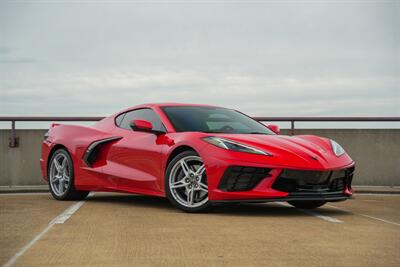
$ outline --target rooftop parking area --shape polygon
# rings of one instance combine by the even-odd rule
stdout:
[[[284,203],[256,204],[247,204],[219,207],[208,213],[198,214],[184,213],[172,207],[166,199],[124,194],[95,193],[82,202],[62,202],[53,200],[50,194],[45,193],[33,194],[0,194],[0,264],[11,264],[15,266],[50,266],[54,265],[93,266],[264,266],[400,266],[400,194],[357,194],[356,199],[337,203],[330,203],[314,211],[298,210]]]

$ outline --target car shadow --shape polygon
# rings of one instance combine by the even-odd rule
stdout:
[[[272,202],[266,203],[247,203],[243,204],[231,205],[216,207],[213,212],[214,213],[222,216],[226,215],[233,216],[231,215],[240,216],[258,216],[281,217],[303,217],[310,216],[310,212],[317,214],[328,216],[347,215],[351,215],[348,212],[327,207],[321,207],[310,211],[298,209],[289,205],[282,205],[279,203]]]
[[[311,216],[301,209],[297,209],[289,205],[272,202],[270,203],[254,203],[232,204],[219,205],[199,214],[206,214],[216,216],[258,216],[281,217],[296,217]],[[96,193],[96,194],[87,198],[87,202],[96,203],[105,203],[119,205],[125,205],[137,207],[142,207],[152,209],[161,209],[168,212],[177,213],[184,213],[173,206],[166,198],[141,195],[125,194],[111,193],[113,194]],[[310,212],[312,212],[327,216],[335,216],[339,215],[344,216],[352,214],[342,210],[331,208],[327,206],[323,206]]]

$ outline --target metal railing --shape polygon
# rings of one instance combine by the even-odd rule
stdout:
[[[253,117],[255,120],[263,122],[290,122],[291,127],[290,128],[292,136],[294,134],[295,126],[295,122],[400,122],[400,117]],[[40,117],[36,116],[0,116],[0,121],[6,121],[11,122],[11,127],[9,143],[10,147],[18,147],[18,138],[16,135],[16,122],[18,121],[31,122],[68,121],[76,122],[81,121],[85,122],[92,121],[99,121],[105,117],[50,117],[44,116]]]
[[[400,122],[400,117],[253,117],[255,120],[264,122],[268,121],[269,122],[276,121],[283,122],[283,121],[292,123],[290,128],[292,136],[294,134],[295,126],[295,122]]]
[[[0,121],[7,121],[11,122],[11,129],[9,141],[9,147],[18,147],[19,140],[17,136],[16,135],[16,121],[33,122],[41,122],[62,121],[71,121],[76,122],[80,121],[84,122],[91,121],[98,121],[104,118],[105,117],[57,117],[37,116],[0,116]]]

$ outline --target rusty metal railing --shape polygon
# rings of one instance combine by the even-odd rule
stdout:
[[[400,122],[400,117],[253,117],[255,120],[263,122],[290,122],[291,127],[290,127],[292,136],[294,134],[295,126],[295,122]],[[16,121],[32,122],[57,121],[57,122],[62,121],[78,122],[99,121],[105,117],[45,117],[29,116],[25,117],[13,116],[0,116],[0,121],[11,122],[11,128],[9,142],[10,147],[18,147],[18,138],[16,135]]]

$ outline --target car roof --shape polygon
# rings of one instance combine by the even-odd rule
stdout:
[[[197,104],[181,103],[167,102],[164,102],[160,103],[151,103],[143,104],[131,107],[124,110],[118,113],[122,113],[131,110],[141,108],[148,108],[159,107],[178,106],[184,106],[203,107],[219,107],[217,106],[205,104]]]
[[[153,106],[161,107],[172,106],[197,106],[212,107],[216,107],[216,106],[205,104],[197,104],[181,103],[175,103],[169,102],[166,102],[162,103],[151,103],[146,105]]]

